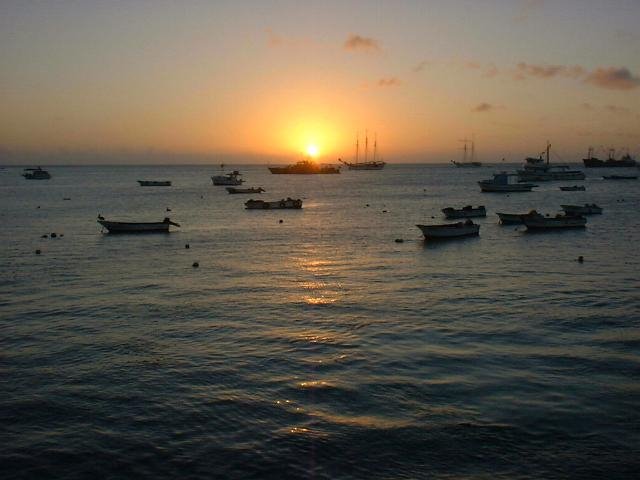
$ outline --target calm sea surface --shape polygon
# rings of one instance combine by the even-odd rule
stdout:
[[[536,192],[505,195],[480,193],[476,181],[490,176],[494,168],[458,169],[449,166],[389,165],[384,171],[308,176],[271,175],[264,166],[238,166],[250,186],[264,186],[263,199],[304,198],[301,211],[245,211],[246,195],[230,195],[209,181],[219,166],[153,167],[50,167],[51,181],[25,181],[17,168],[0,169],[0,473],[3,479],[165,478],[350,479],[635,478],[640,468],[640,181],[603,181],[601,169],[587,170],[586,192],[561,192],[557,186],[583,182],[541,183]],[[589,217],[586,230],[528,234],[516,226],[499,226],[495,212],[557,211],[562,203],[602,205],[604,214]],[[441,223],[443,206],[486,205],[479,238],[425,244],[415,223]],[[106,235],[95,221],[98,214],[114,220],[155,221],[168,216],[183,226],[170,235]],[[136,179],[171,179],[171,188],[139,188]],[[40,238],[51,231],[64,236]]]

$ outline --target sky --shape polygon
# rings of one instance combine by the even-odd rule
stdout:
[[[481,161],[516,161],[542,151],[549,140],[555,155],[565,161],[579,161],[591,145],[600,157],[610,147],[640,156],[640,0],[562,0],[278,1],[97,1],[50,1],[0,0],[0,163],[173,163],[272,163],[300,159],[311,145],[317,147],[320,162],[354,157],[356,138],[377,138],[378,152],[388,162],[442,162],[461,158],[462,139],[473,139]]]

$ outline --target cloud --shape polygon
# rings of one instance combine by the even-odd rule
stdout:
[[[375,39],[358,35],[351,34],[348,38],[344,43],[344,49],[352,51],[360,51],[368,53],[375,53],[380,51],[380,47],[378,43]]]
[[[603,108],[609,112],[617,114],[627,114],[631,111],[627,108],[614,105],[605,105]]]
[[[398,86],[402,83],[401,82],[398,78],[394,77],[389,77],[387,78],[383,78],[378,80],[377,85],[380,87],[394,87]]]
[[[428,66],[430,65],[430,62],[426,61],[421,61],[421,62],[412,68],[412,71],[416,73],[418,73],[422,71]]]
[[[480,113],[483,112],[487,112],[492,111],[494,107],[491,104],[484,102],[479,104],[471,110],[474,112]]]
[[[521,80],[527,77],[550,78],[561,76],[572,78],[579,78],[585,74],[584,68],[578,65],[569,67],[560,65],[542,65],[528,64],[524,62],[519,62],[516,67],[516,78]]]
[[[495,77],[499,72],[498,68],[493,63],[485,64],[480,63],[472,60],[470,60],[463,63],[463,66],[468,69],[478,71],[482,73],[482,76],[490,78]]]
[[[584,82],[603,88],[618,90],[629,90],[640,86],[640,77],[634,75],[625,67],[618,68],[614,67],[603,68],[601,67],[588,74]]]

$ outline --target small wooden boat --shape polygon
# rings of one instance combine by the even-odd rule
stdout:
[[[142,186],[171,186],[171,181],[152,181],[138,180],[137,182]]]
[[[22,174],[21,174],[25,179],[30,180],[39,180],[50,179],[51,177],[50,173],[40,167],[35,168],[25,168]]]
[[[501,225],[502,224],[521,224],[523,223],[522,218],[522,216],[527,214],[518,214],[502,213],[498,212],[497,214],[500,220]]]
[[[416,225],[422,232],[426,240],[427,239],[441,239],[461,237],[470,236],[474,236],[479,234],[480,225],[474,224],[472,220],[467,220],[464,222],[460,222],[453,224],[431,225]]]
[[[554,217],[546,216],[534,211],[521,217],[528,230],[555,230],[560,229],[583,228],[586,226],[587,221],[585,217],[574,215],[563,215],[559,214]]]
[[[509,174],[504,172],[493,175],[493,179],[482,180],[478,182],[482,192],[498,193],[521,192],[530,192],[533,188],[538,186],[532,183],[512,182],[508,179],[517,177],[517,174]]]
[[[451,207],[444,208],[442,211],[447,219],[471,218],[478,217],[486,217],[486,210],[484,206],[472,207],[471,204],[460,209],[456,209]]]
[[[612,180],[634,180],[638,178],[638,176],[630,175],[611,175],[607,176],[603,176],[603,179]]]
[[[101,216],[99,216],[97,221],[111,233],[169,233],[169,225],[180,227],[180,225],[171,221],[167,216],[162,222],[125,222],[107,221]]]
[[[296,199],[288,198],[277,201],[271,201],[255,200],[251,199],[245,202],[245,208],[248,209],[302,209],[302,199]]]
[[[559,187],[561,191],[584,191],[586,190],[585,186],[581,186],[576,185],[572,186],[563,186]]]
[[[211,177],[213,184],[217,186],[224,185],[228,185],[235,186],[240,185],[245,181],[241,177],[240,171],[235,170],[225,175],[213,176]]]
[[[603,209],[595,204],[586,204],[582,206],[578,205],[561,205],[562,210],[566,212],[566,214],[571,215],[579,215],[598,214],[602,213]]]
[[[227,190],[229,194],[257,194],[265,192],[265,191],[262,187],[240,188],[230,187],[226,187],[226,191]]]

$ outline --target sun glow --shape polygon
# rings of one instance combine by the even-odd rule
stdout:
[[[311,144],[306,147],[306,152],[310,157],[314,158],[318,156],[319,152],[317,145],[313,144]]]

